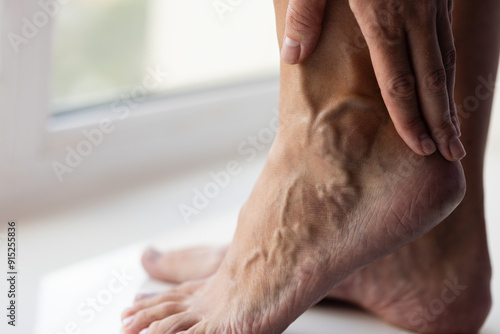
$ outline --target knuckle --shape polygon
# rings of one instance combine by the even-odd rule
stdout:
[[[403,123],[402,125],[405,130],[418,129],[420,128],[423,122],[419,114],[410,114],[412,115],[408,115],[403,121]]]
[[[448,118],[447,120],[443,120],[443,122],[436,128],[432,130],[432,134],[435,140],[440,143],[444,143],[451,139],[455,134],[454,130],[452,129],[453,125],[451,121],[452,120]]]
[[[457,58],[456,49],[454,43],[451,44],[451,45],[446,48],[443,54],[443,59],[444,67],[448,70],[455,68],[456,62],[456,56]]]
[[[375,0],[368,2],[361,0],[349,0],[349,4],[351,9],[355,14],[362,15],[370,13],[375,13],[386,12],[394,15],[398,15],[402,13],[403,9],[402,0]]]
[[[381,11],[376,14],[376,20],[373,22],[372,27],[373,32],[377,37],[381,38],[386,41],[390,42],[397,41],[401,40],[404,32],[399,22],[396,18],[392,17],[385,11]]]
[[[453,124],[450,116],[446,113],[445,114],[449,116],[444,117],[440,123],[439,128],[444,131],[449,132],[451,135],[452,133],[452,129],[454,125]]]
[[[404,21],[402,13],[402,6],[400,0],[390,0],[376,1],[367,3],[364,1],[354,1],[350,0],[351,9],[357,17],[359,23],[365,27],[365,33],[371,37],[376,38],[386,43],[391,43],[400,42],[404,35]]]
[[[411,97],[415,95],[415,79],[413,75],[409,72],[394,76],[391,80],[390,78],[387,85],[387,93],[391,96],[395,98],[407,98]]]
[[[291,6],[288,11],[287,20],[287,28],[289,28],[299,32],[300,33],[307,32],[311,30],[320,27],[321,23],[321,18],[313,11],[306,6],[302,6],[298,8]]]
[[[446,73],[444,68],[440,68],[426,75],[424,79],[425,85],[425,87],[428,91],[436,93],[442,93],[446,88]]]

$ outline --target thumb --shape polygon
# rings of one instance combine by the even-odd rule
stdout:
[[[314,50],[318,41],[321,31],[321,26],[324,15],[326,0],[290,0],[288,7],[286,21],[285,36],[281,52],[281,58],[285,63],[294,64],[303,62]]]

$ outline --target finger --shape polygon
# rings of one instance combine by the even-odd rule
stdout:
[[[395,15],[380,15],[385,11],[377,10],[367,11],[364,5],[360,8],[351,6],[368,45],[375,73],[386,105],[391,118],[397,131],[401,137],[414,152],[421,155],[428,155],[436,152],[436,147],[428,132],[426,125],[420,113],[414,75],[411,66],[407,49],[407,43],[404,31],[404,23]]]
[[[460,137],[461,133],[457,111],[454,97],[454,93],[456,72],[456,50],[452,30],[452,13],[453,1],[450,0],[442,6],[445,6],[439,10],[437,28],[438,32],[438,36],[443,62],[446,73],[448,94],[449,98],[450,112],[451,119]]]
[[[312,53],[316,46],[321,32],[321,27],[324,15],[326,0],[290,0],[288,7],[286,21],[285,36],[282,47],[281,54],[281,58],[285,63],[294,64],[302,62]]]
[[[465,156],[465,151],[460,141],[450,114],[450,99],[448,94],[446,70],[443,63],[443,58],[437,36],[436,20],[437,18],[437,11],[435,7],[429,6],[423,11],[412,16],[415,19],[410,19],[407,23],[407,32],[409,47],[416,79],[418,96],[422,114],[437,146],[442,155],[448,160],[453,161],[459,160]]]

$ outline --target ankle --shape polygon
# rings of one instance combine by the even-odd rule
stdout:
[[[338,95],[332,94],[331,98],[315,103],[311,103],[312,98],[302,95],[302,102],[293,103],[293,108],[290,104],[283,106],[280,110],[280,137],[283,137],[285,142],[292,141],[296,148],[298,143],[300,150],[311,148],[322,156],[335,153],[342,160],[343,155],[348,160],[354,159],[353,155],[357,155],[359,159],[366,157],[367,151],[379,133],[380,127],[388,123],[389,117],[384,105],[378,99],[356,94],[346,94]]]

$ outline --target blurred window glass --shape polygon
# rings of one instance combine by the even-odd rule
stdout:
[[[51,102],[53,113],[63,112],[106,103],[126,95],[138,86],[142,86],[145,79],[154,71],[168,72],[169,76],[148,87],[147,95],[186,93],[193,90],[276,76],[278,72],[279,59],[275,34],[273,2],[269,0],[206,0],[202,1],[166,0],[73,0],[60,5],[60,10],[56,17],[53,42]]]

